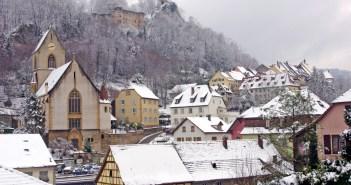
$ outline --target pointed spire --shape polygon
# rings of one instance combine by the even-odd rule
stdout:
[[[101,100],[108,100],[108,92],[106,87],[106,83],[104,80],[103,83],[100,89],[100,94],[99,95]]]

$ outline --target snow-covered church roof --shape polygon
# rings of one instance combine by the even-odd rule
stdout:
[[[55,86],[57,83],[61,78],[65,72],[71,64],[73,62],[69,62],[59,67],[52,71],[36,93],[37,96],[39,97],[45,95],[51,91]],[[46,83],[47,85],[47,93],[46,90]]]
[[[39,179],[21,172],[14,169],[9,168],[1,166],[0,167],[0,184],[3,185],[49,185],[49,184],[40,180]]]
[[[43,140],[39,134],[0,134],[0,164],[10,168],[20,168],[43,167],[48,167],[55,166],[56,164],[45,144]]]

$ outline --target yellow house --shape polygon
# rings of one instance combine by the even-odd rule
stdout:
[[[142,123],[146,127],[151,127],[159,125],[159,98],[148,88],[144,85],[136,84],[131,84],[130,87],[121,91],[116,98],[115,103],[115,114],[117,119],[122,121],[126,123]]]
[[[212,87],[213,86],[223,86],[228,88],[233,92],[239,92],[239,89],[242,82],[245,77],[245,75],[240,72],[236,71],[232,71],[226,72],[217,71],[212,77],[209,81],[209,85]]]

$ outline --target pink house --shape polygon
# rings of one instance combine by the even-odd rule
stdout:
[[[328,109],[316,122],[316,128],[318,140],[318,156],[320,160],[332,159],[331,160],[337,159],[341,156],[338,154],[341,149],[340,142],[340,135],[344,130],[348,128],[344,121],[344,110],[346,105],[351,105],[351,89],[342,95],[337,98],[333,101],[331,105]]]

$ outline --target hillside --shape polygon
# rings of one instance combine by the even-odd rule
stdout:
[[[204,28],[193,20],[184,20],[180,14],[177,5],[172,2],[166,2],[162,4],[158,1],[143,1],[130,7],[123,1],[92,1],[88,4],[77,1],[65,1],[55,0],[51,1],[41,0],[34,1],[18,0],[9,1],[0,0],[0,58],[0,85],[11,86],[13,90],[9,90],[10,94],[17,96],[22,95],[16,90],[22,84],[28,84],[31,76],[30,59],[31,53],[42,34],[51,24],[55,29],[68,52],[67,60],[71,59],[72,53],[76,53],[78,60],[94,81],[98,83],[104,79],[113,84],[122,84],[138,72],[145,76],[148,84],[153,87],[160,96],[164,89],[169,88],[174,84],[195,81],[200,82],[205,81],[199,72],[199,68],[211,72],[220,69],[228,69],[236,65],[253,66],[257,65],[256,60],[240,50],[236,43],[208,28]],[[134,28],[127,25],[114,24],[108,19],[96,19],[93,14],[97,12],[107,14],[113,6],[121,6],[127,9],[145,12],[145,25],[141,28]],[[107,7],[105,3],[110,3]]]

